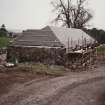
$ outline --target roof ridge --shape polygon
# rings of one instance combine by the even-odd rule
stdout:
[[[52,26],[48,25],[50,26],[45,26],[51,28],[51,27],[55,28],[64,29],[70,29],[77,30],[81,30],[83,29],[74,28],[70,28],[64,27]]]

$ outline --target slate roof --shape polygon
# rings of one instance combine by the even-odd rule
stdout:
[[[60,47],[64,45],[59,41],[59,40],[53,33],[52,31],[40,30],[27,30],[25,31],[24,31],[20,37],[16,39],[12,45],[13,46],[40,46],[55,47]]]
[[[68,48],[68,46],[71,47],[71,46],[74,47],[79,44],[81,47],[84,41],[85,38],[86,43],[93,43],[95,40],[83,31],[79,29],[70,28],[66,28],[62,27],[64,28],[59,27],[61,28],[58,27],[48,26],[40,30],[28,30],[24,31],[20,37],[16,39],[12,45],[15,46],[40,46],[55,47],[62,47],[62,46],[66,48]]]

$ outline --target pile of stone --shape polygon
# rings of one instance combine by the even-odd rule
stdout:
[[[72,70],[73,71],[81,71],[86,70],[91,66],[94,64],[95,58],[95,49],[90,49],[86,51],[86,50],[77,51],[69,53],[68,53],[66,58],[67,58],[66,66]]]

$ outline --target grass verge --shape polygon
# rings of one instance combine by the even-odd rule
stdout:
[[[66,72],[64,67],[63,66],[51,65],[37,64],[31,64],[33,65],[29,64],[20,64],[18,67],[18,69],[22,71],[31,72],[37,74],[45,75],[58,76],[63,76],[65,72]]]
[[[105,45],[100,45],[102,46],[97,47],[97,52],[100,53],[105,53]]]

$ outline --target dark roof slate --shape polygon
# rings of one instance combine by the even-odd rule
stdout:
[[[19,46],[40,46],[55,47],[60,47],[64,45],[61,43],[60,42],[56,36],[54,35],[52,31],[40,30],[27,30],[23,32],[21,36],[17,39],[15,40],[17,41],[13,41],[15,42],[11,45],[16,46],[16,45]]]

